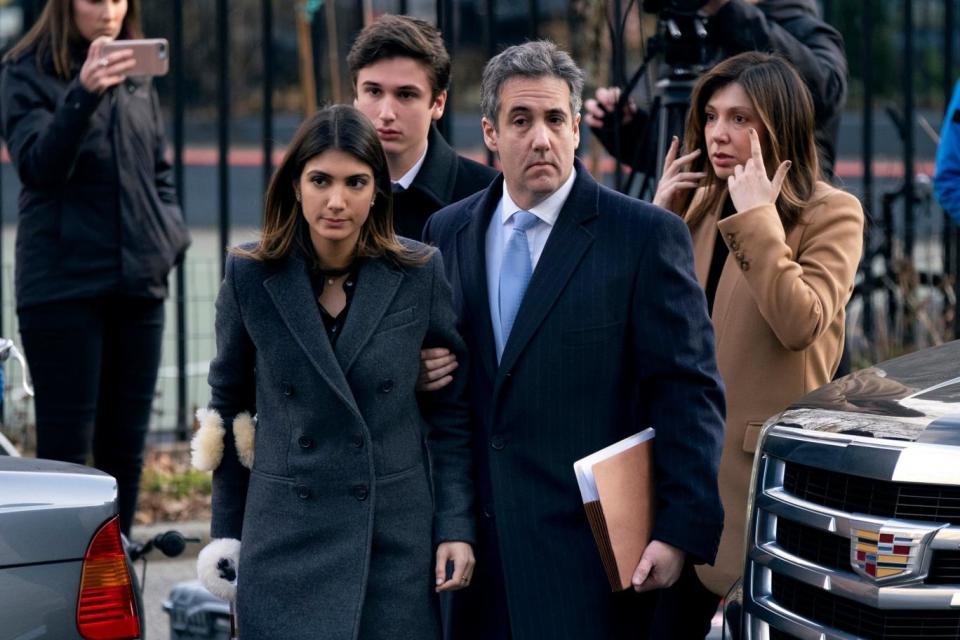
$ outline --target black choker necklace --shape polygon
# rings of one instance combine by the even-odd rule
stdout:
[[[318,271],[326,280],[328,285],[333,285],[335,280],[350,273],[354,267],[354,262],[352,262],[345,267],[334,269],[327,269],[319,268]]]

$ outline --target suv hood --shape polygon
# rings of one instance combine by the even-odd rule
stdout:
[[[960,446],[960,341],[953,342],[920,351],[855,372],[828,384],[803,397],[777,418],[777,424],[811,430],[896,440]]]
[[[16,457],[0,456],[0,567],[36,563],[82,559],[92,536],[104,522],[116,513],[116,481],[109,475],[88,467],[67,463]]]

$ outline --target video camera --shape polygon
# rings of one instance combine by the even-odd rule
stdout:
[[[672,68],[688,69],[698,75],[706,64],[706,46],[707,32],[703,21],[698,14],[699,9],[706,4],[708,0],[644,0],[643,6],[645,13],[657,15],[659,20],[658,29],[658,41],[655,46],[661,50],[664,56],[664,62]]]
[[[698,77],[709,65],[708,35],[704,19],[697,13],[709,0],[644,0],[643,9],[646,14],[658,16],[657,35],[650,40],[644,60],[628,82],[623,85],[620,98],[614,109],[605,114],[600,136],[607,139],[616,156],[619,152],[621,139],[631,140],[634,144],[632,158],[626,162],[636,170],[623,186],[620,182],[619,164],[617,176],[617,187],[628,193],[632,190],[633,181],[639,172],[646,176],[640,189],[641,196],[662,172],[662,159],[672,135],[682,135],[691,90]],[[631,93],[641,78],[645,75],[649,61],[658,56],[662,61],[649,108],[637,110],[628,126],[619,124]]]
[[[697,12],[700,8],[706,4],[708,0],[644,0],[643,5],[644,11],[648,13],[660,13],[663,11],[669,11],[681,14],[692,14]]]

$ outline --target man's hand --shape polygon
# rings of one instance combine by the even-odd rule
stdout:
[[[593,128],[602,128],[605,114],[609,112],[613,112],[620,97],[620,87],[599,87],[595,94],[595,98],[586,100],[584,104],[585,112],[585,118],[587,125]],[[626,125],[631,122],[636,111],[636,107],[632,101],[628,101],[624,109],[622,124]]]
[[[653,540],[647,546],[633,575],[632,582],[635,592],[643,592],[670,587],[678,580],[685,561],[685,552],[663,542]]]
[[[434,391],[442,388],[451,383],[453,379],[452,372],[459,366],[455,355],[445,348],[421,349],[421,356],[420,371],[416,387],[416,391]]]

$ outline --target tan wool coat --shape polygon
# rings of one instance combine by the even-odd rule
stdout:
[[[724,530],[715,566],[697,566],[699,578],[713,592],[723,596],[741,574],[744,557],[744,533],[750,474],[759,432],[764,421],[810,391],[830,381],[838,366],[844,341],[845,306],[851,296],[862,249],[864,215],[856,197],[820,182],[810,204],[794,227],[786,234],[774,204],[758,206],[719,220],[720,210],[709,216],[692,232],[696,273],[701,286],[705,286],[718,230],[730,250],[717,287],[712,313],[719,371],[726,387],[727,422],[719,475],[720,492],[725,512]]]

